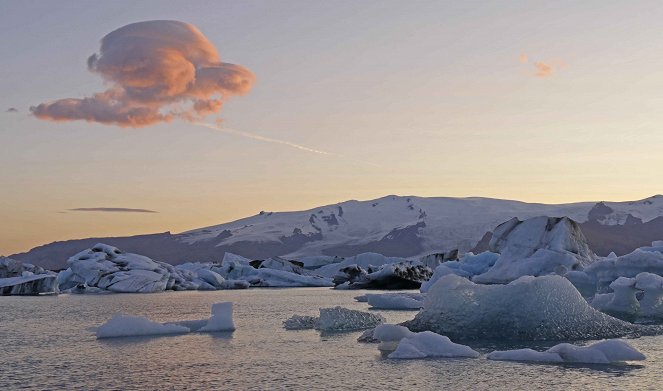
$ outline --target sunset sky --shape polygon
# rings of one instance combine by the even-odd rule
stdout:
[[[266,211],[299,210],[350,199],[369,199],[391,194],[427,196],[481,196],[550,203],[599,200],[637,200],[662,192],[663,98],[663,3],[659,1],[277,1],[110,2],[2,0],[0,12],[0,254],[7,255],[55,240],[185,230],[224,222]],[[52,121],[58,112],[46,105],[31,113],[30,108],[62,99],[87,97],[143,82],[117,74],[126,40],[116,39],[111,50],[101,53],[100,39],[127,24],[151,20],[175,20],[190,24],[204,35],[200,44],[218,52],[223,69],[212,52],[205,54],[204,66],[239,82],[215,91],[227,95],[219,112],[210,114],[189,107],[170,120],[152,119],[135,128],[119,122]],[[164,92],[141,99],[140,107],[155,108],[161,116],[173,101],[206,95],[207,84],[166,96]],[[218,109],[216,100],[206,96],[199,101]],[[126,107],[135,108],[135,100],[123,97]],[[88,70],[89,56],[101,54]]]

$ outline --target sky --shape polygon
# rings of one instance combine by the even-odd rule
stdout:
[[[663,34],[663,3],[656,1],[267,1],[103,1],[0,1],[0,254],[8,255],[56,240],[186,230],[216,224],[267,211],[301,210],[351,199],[372,199],[390,194],[428,196],[480,196],[549,203],[602,200],[637,200],[662,192],[663,50],[657,41]],[[145,87],[133,78],[127,78],[123,51],[132,40],[109,39],[105,52],[100,46],[101,38],[125,25],[152,20],[176,20],[198,29],[200,46],[218,51],[195,63],[243,84],[226,84],[212,92],[224,95],[222,100],[206,94],[206,85],[168,95],[160,88],[137,100],[130,90]],[[60,120],[55,116],[91,115],[70,110],[55,112],[50,103],[66,98],[107,97],[110,91],[121,91],[121,109],[148,109],[160,117],[135,127],[119,120]],[[193,97],[215,108],[211,114],[193,109]],[[178,106],[185,99],[191,106]]]

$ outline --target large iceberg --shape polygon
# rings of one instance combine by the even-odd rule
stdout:
[[[569,281],[560,276],[522,277],[506,285],[480,285],[453,274],[442,277],[428,291],[423,308],[414,319],[403,324],[413,331],[429,330],[456,339],[554,340],[570,340],[610,338],[639,333],[654,333],[661,332],[660,328],[635,325],[614,318],[600,312],[591,307]]]
[[[613,339],[598,342],[588,346],[578,346],[567,343],[558,344],[543,352],[535,351],[531,349],[522,349],[503,351],[495,351],[487,355],[488,360],[533,362],[566,363],[601,364],[605,364],[628,361],[634,361],[645,360],[645,356],[626,342],[619,339]]]
[[[495,230],[489,244],[490,251],[501,253],[494,266],[484,273],[473,277],[473,281],[480,283],[507,283],[525,275],[536,276],[551,274],[564,274],[568,271],[581,269],[595,261],[596,257],[589,248],[578,224],[567,217],[558,218],[554,217],[541,216],[522,221],[514,218],[498,226]]]
[[[32,295],[58,293],[56,274],[34,265],[5,257],[0,257],[0,296],[5,295]]]
[[[98,244],[90,249],[81,252],[68,259],[69,268],[61,272],[58,277],[60,290],[73,290],[79,293],[91,288],[96,288],[108,291],[141,293],[158,292],[166,290],[200,290],[243,289],[252,286],[268,287],[333,286],[331,279],[314,275],[295,264],[279,258],[274,258],[256,263],[253,267],[250,260],[233,254],[226,254],[221,263],[209,262],[190,262],[175,266],[154,260],[138,254],[126,253],[114,247],[103,244]]]
[[[182,283],[180,275],[174,271],[174,267],[168,264],[156,261],[141,255],[123,252],[117,248],[100,243],[89,249],[81,252],[68,259],[69,268],[59,274],[61,291],[81,285],[99,288],[115,292],[135,292],[139,293],[156,292],[172,289],[174,285]]]

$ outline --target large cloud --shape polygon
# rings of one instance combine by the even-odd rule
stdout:
[[[110,86],[107,90],[82,99],[70,98],[44,103],[31,107],[31,112],[39,119],[59,121],[83,120],[127,127],[138,127],[179,118],[187,120],[197,120],[206,115],[219,112],[225,100],[234,95],[240,95],[249,91],[255,80],[255,74],[242,66],[222,62],[214,45],[193,25],[177,21],[156,20],[130,24],[109,33],[102,39],[99,53],[88,57],[88,70],[100,74]]]

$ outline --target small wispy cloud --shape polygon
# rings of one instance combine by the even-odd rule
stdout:
[[[533,75],[540,78],[546,78],[551,76],[561,69],[566,68],[566,64],[563,60],[559,59],[548,61],[536,61],[531,63],[534,67],[534,71]],[[529,56],[525,54],[521,54],[519,57],[519,62],[522,64],[530,64]]]
[[[552,75],[554,70],[552,66],[543,62],[538,62],[534,64],[534,65],[536,69],[535,76],[545,78],[543,77],[548,77]]]
[[[14,107],[11,107],[6,110],[7,113],[17,113],[19,110],[18,109]]]
[[[147,209],[131,208],[104,207],[92,207],[90,208],[77,208],[67,209],[67,211],[74,212],[103,212],[124,213],[159,213],[159,212],[152,210]]]

